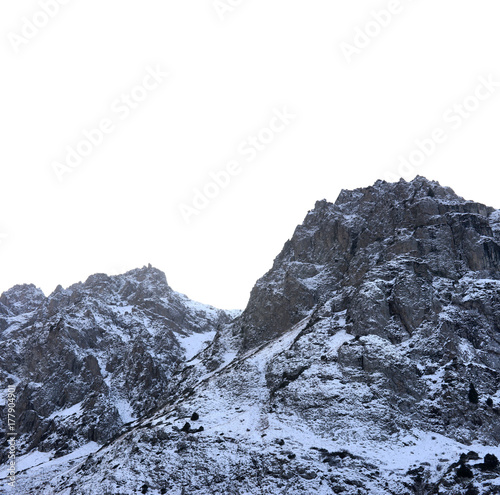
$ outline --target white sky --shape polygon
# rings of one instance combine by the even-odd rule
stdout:
[[[270,268],[274,258],[317,199],[335,201],[340,189],[367,186],[391,171],[398,173],[399,155],[408,155],[416,148],[415,140],[429,138],[438,127],[447,138],[423,164],[404,174],[408,180],[418,173],[452,187],[463,196],[498,208],[500,87],[479,88],[480,102],[474,95],[483,78],[500,82],[499,0],[399,0],[342,2],[327,0],[244,0],[224,13],[223,7],[238,0],[219,0],[222,21],[210,0],[169,1],[163,0],[68,0],[51,19],[40,13],[42,0],[5,0],[0,4],[1,57],[0,100],[0,292],[17,283],[33,282],[48,294],[60,283],[65,287],[96,272],[115,274],[150,263],[166,272],[170,286],[194,299],[225,308],[244,308],[254,282]],[[178,208],[192,203],[195,188],[203,189],[210,180],[209,173],[224,169],[229,161],[238,162],[241,171],[188,225]],[[112,121],[112,133],[59,182],[53,169],[53,161],[65,164],[66,146],[76,147],[84,138],[83,131],[97,127],[103,118]],[[152,79],[147,79],[148,91],[136,89],[134,95],[147,98],[128,114],[117,100],[130,93],[157,66],[171,74],[154,90]],[[360,32],[371,19],[369,44],[347,60],[340,43],[362,43]],[[273,112],[285,110],[296,117],[273,135],[263,129],[271,123],[278,128]],[[240,144],[261,131],[269,143],[251,157],[248,144]],[[390,7],[394,12],[381,29],[371,14]],[[48,24],[30,34],[22,18]],[[467,99],[467,118],[452,107]]]

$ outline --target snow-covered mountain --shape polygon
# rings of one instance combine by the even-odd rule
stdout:
[[[102,443],[111,439],[127,423],[146,414],[162,404],[169,397],[173,374],[184,360],[200,350],[205,341],[210,341],[221,326],[238,315],[194,302],[169,288],[164,273],[152,267],[145,267],[119,276],[93,275],[84,283],[78,283],[65,290],[60,286],[48,298],[32,285],[16,286],[0,296],[0,380],[16,384],[19,441],[23,451],[51,452],[56,459],[67,455],[88,442]],[[4,449],[0,457],[4,461],[8,452]]]
[[[371,187],[341,193],[335,204],[318,201],[275,260],[272,269],[255,284],[248,306],[241,315],[196,304],[171,290],[161,272],[150,267],[115,277],[96,275],[65,290],[60,288],[47,298],[33,286],[15,287],[0,297],[0,375],[5,383],[17,383],[21,457],[18,463],[18,493],[35,494],[365,494],[500,494],[500,388],[500,211],[460,198],[450,189],[418,176],[413,182],[388,183],[380,181]]]

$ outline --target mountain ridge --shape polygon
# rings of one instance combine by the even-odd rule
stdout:
[[[335,203],[319,200],[276,257],[270,270],[256,282],[247,306],[241,314],[194,306],[169,288],[164,274],[149,266],[116,280],[100,273],[71,288],[55,291],[33,322],[13,321],[0,335],[10,332],[22,337],[39,329],[65,359],[48,373],[49,365],[37,370],[38,357],[26,359],[26,383],[20,403],[24,439],[32,442],[20,464],[28,467],[20,482],[27,494],[173,493],[403,494],[412,493],[500,493],[500,473],[493,460],[500,456],[500,211],[462,198],[438,183],[419,177],[410,182],[377,182],[372,186],[341,192]],[[37,395],[38,372],[47,383],[63,369],[71,373],[77,385],[65,387],[67,415],[54,423],[54,413],[62,406],[60,394]],[[0,297],[0,327],[7,303],[21,305],[13,293]],[[117,407],[116,395],[128,402],[129,417],[118,419],[127,407]],[[21,363],[2,360],[0,370],[12,370]],[[196,348],[183,351],[182,342],[194,338]],[[26,346],[34,351],[43,343],[28,340]],[[27,287],[27,297],[39,297],[35,289]],[[43,456],[38,467],[32,458]]]

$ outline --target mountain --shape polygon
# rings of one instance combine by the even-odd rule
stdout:
[[[460,197],[449,188],[419,176],[411,182],[388,183],[379,181],[370,187],[342,192],[334,204],[320,200],[278,255],[270,271],[257,282],[242,314],[198,305],[169,289],[163,274],[151,267],[114,277],[96,275],[65,290],[59,288],[47,298],[33,286],[15,287],[0,297],[0,368],[4,382],[17,382],[20,444],[17,487],[26,494],[282,494],[500,494],[500,388],[500,211]]]
[[[203,342],[211,339],[220,326],[234,318],[235,314],[193,302],[170,288],[163,272],[151,267],[145,267],[119,276],[93,275],[84,283],[78,283],[65,290],[60,286],[48,297],[32,285],[15,286],[0,297],[0,377],[3,383],[10,381],[17,385],[18,433],[22,435],[24,451],[52,452],[55,458],[69,454],[89,441],[103,443],[119,432],[123,425],[159,406],[169,394],[173,373],[181,362],[198,351]],[[4,462],[8,453],[5,449],[0,456]]]

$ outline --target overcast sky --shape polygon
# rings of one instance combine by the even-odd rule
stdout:
[[[1,2],[0,155],[0,292],[18,283],[34,283],[48,294],[59,284],[66,287],[97,272],[116,274],[150,263],[164,271],[170,286],[194,299],[225,308],[244,308],[254,282],[270,268],[275,257],[317,199],[335,200],[340,190],[371,185],[376,179],[412,179],[417,173],[450,186],[460,195],[500,208],[498,189],[500,158],[500,37],[498,0],[400,0],[341,2],[329,0],[198,0],[180,1],[152,0],[18,0]]]

